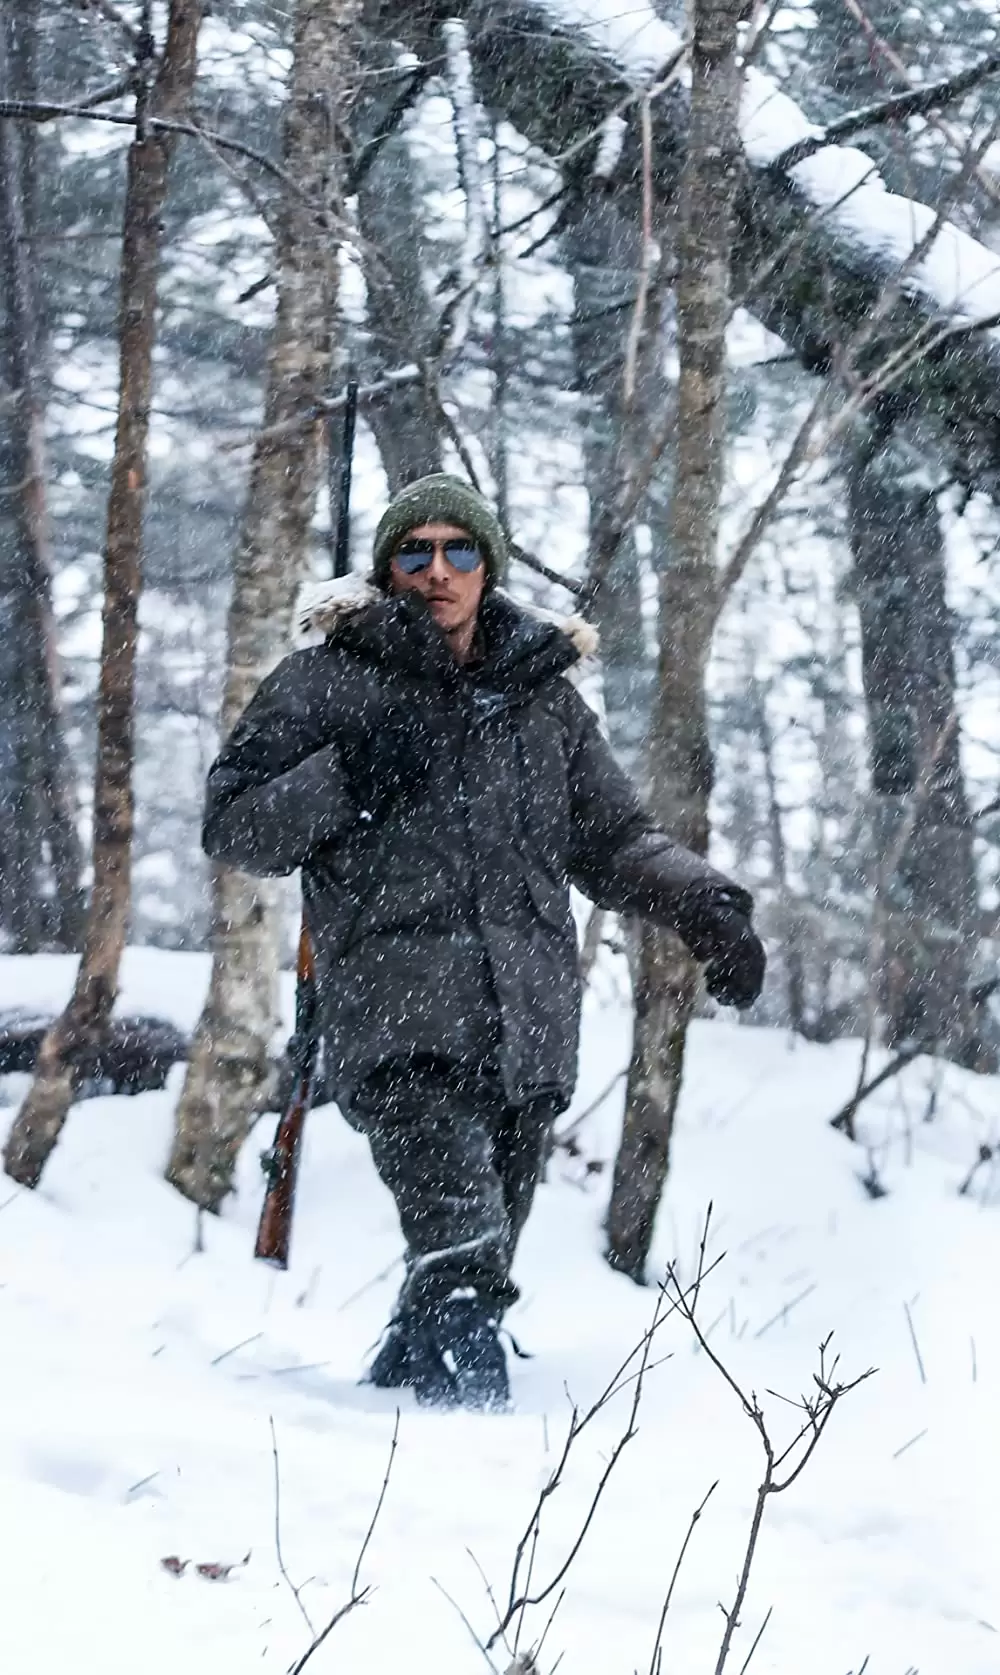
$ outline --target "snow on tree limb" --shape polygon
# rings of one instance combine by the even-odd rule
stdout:
[[[809,121],[800,106],[765,73],[751,67],[746,71],[740,128],[746,159],[754,170],[778,166],[799,192],[818,209],[830,212],[830,222],[839,234],[858,243],[880,262],[895,266],[905,260],[936,217],[933,208],[888,191],[869,155],[852,146],[822,144],[824,131]],[[564,27],[578,29],[599,52],[614,60],[637,86],[651,79],[682,43],[680,35],[640,0],[623,9],[619,0],[535,0],[535,6]],[[910,284],[944,312],[971,323],[1000,314],[1000,257],[949,222],[911,277]],[[819,147],[787,169],[783,160],[790,151],[815,144]],[[1000,68],[991,58],[986,68]]]
[[[748,169],[739,209],[734,294],[814,370],[824,374],[836,367],[841,346],[933,225],[935,209],[887,190],[874,161],[855,146],[827,145],[786,171],[779,164],[784,152],[823,133],[773,80],[752,66],[746,70],[740,134]],[[639,197],[640,160],[636,108],[682,45],[678,33],[639,0],[476,0],[365,0],[370,25],[428,53],[446,16],[459,15],[466,24],[479,98],[502,114],[551,157],[576,155],[589,144],[593,167],[608,114],[615,109],[628,119],[630,130],[615,177],[615,190]],[[1000,495],[1000,257],[945,219],[871,343],[861,373],[866,376],[922,333],[930,352],[896,362],[903,369],[880,398],[894,417],[920,412],[935,422],[953,473],[969,487]],[[664,203],[673,197],[687,129],[687,95],[674,79],[653,102],[656,191]]]

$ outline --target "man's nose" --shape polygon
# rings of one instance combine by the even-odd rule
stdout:
[[[449,567],[445,554],[443,543],[435,543],[433,552],[433,556],[427,572],[428,576],[438,582],[448,579]]]

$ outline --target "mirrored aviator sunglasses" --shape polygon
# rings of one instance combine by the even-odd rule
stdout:
[[[441,548],[448,563],[459,572],[470,574],[476,570],[482,561],[478,548],[464,538],[453,538],[439,542],[423,539],[408,540],[401,543],[394,556],[400,570],[407,575],[414,575],[427,568],[432,562],[436,548]]]

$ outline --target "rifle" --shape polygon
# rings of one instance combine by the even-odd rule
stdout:
[[[257,1231],[254,1257],[282,1269],[287,1269],[297,1179],[305,1120],[312,1102],[319,1051],[319,1036],[316,1026],[317,1001],[312,947],[306,923],[302,924],[298,949],[295,1030],[288,1048],[293,1070],[290,1098],[280,1119],[271,1148],[261,1158],[268,1182]]]
[[[279,1121],[272,1146],[261,1158],[268,1184],[259,1220],[254,1257],[282,1269],[287,1269],[304,1124],[313,1100],[320,1047],[317,998],[313,951],[308,928],[303,916],[297,955],[295,1025],[288,1052],[294,1074],[289,1099]],[[334,563],[334,577],[347,575],[349,567],[349,506],[358,391],[357,381],[349,380],[345,402]],[[331,439],[330,458],[335,457]],[[331,483],[331,508],[334,500]]]

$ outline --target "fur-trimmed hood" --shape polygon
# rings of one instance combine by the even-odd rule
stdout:
[[[385,595],[369,581],[358,575],[352,574],[342,578],[303,585],[296,606],[296,624],[301,643],[316,643],[334,633],[340,625],[361,611],[385,600]],[[563,616],[559,613],[509,600],[509,596],[498,588],[497,593],[534,621],[555,627],[568,638],[577,654],[578,663],[572,672],[576,675],[579,665],[595,657],[599,647],[599,635],[594,627],[578,615]]]

